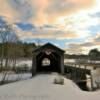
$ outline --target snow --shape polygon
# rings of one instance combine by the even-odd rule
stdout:
[[[27,65],[27,67],[31,68],[32,66],[32,60],[28,59],[17,59],[16,62],[16,66],[22,67],[26,65]],[[10,61],[8,63],[9,66],[13,67],[13,63],[14,62]],[[5,60],[3,60],[3,67],[5,64]],[[0,63],[1,63],[1,62],[0,61]]]
[[[96,82],[100,84],[100,68],[98,68],[92,71],[91,72],[93,82],[93,86],[96,87]]]
[[[24,80],[28,79],[32,77],[32,74],[30,73],[25,73],[19,74],[11,73],[7,73],[6,78],[5,76],[5,81],[12,82],[14,82],[20,80]],[[0,73],[0,81],[2,81],[2,80],[4,76],[4,74],[3,73]]]
[[[64,85],[54,84],[53,82],[56,76],[55,74],[41,74],[37,75],[30,79],[21,81],[1,86],[0,87],[0,100],[100,100],[100,91],[94,92],[89,92],[81,91],[72,81],[65,78],[64,79]]]
[[[27,65],[28,67],[32,67],[32,60],[25,59],[23,60],[17,60],[16,65],[16,66],[20,66]]]

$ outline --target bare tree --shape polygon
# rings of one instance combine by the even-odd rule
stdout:
[[[7,24],[6,24],[2,27],[0,27],[0,39],[2,44],[1,51],[1,70],[4,66],[5,67],[6,71],[3,71],[1,83],[2,85],[4,82],[7,74],[7,69],[9,65],[8,64],[8,63],[12,58],[14,63],[16,62],[16,46],[15,45],[18,40],[17,35],[16,37],[15,31],[14,31],[12,26]],[[3,63],[4,59],[5,61],[5,66]]]
[[[6,25],[2,27],[0,27],[0,40],[2,44],[1,47],[1,70],[3,66],[4,54],[4,44],[6,41],[7,36],[8,32],[7,34],[7,28],[6,30],[7,26]]]

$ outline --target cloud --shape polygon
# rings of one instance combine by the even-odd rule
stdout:
[[[66,53],[69,54],[81,54],[85,51],[83,47],[79,45],[81,44],[78,43],[66,43],[67,48],[65,48]]]
[[[100,10],[99,12],[100,4],[100,0],[0,0],[0,5],[1,3],[0,10],[0,16],[8,23],[12,24],[17,34],[21,40],[35,39],[38,38],[44,40],[42,39],[56,40],[63,44],[66,42],[67,42],[68,46],[67,50],[70,52],[88,52],[86,51],[90,49],[88,48],[98,47],[99,49],[100,43],[100,35],[98,34],[99,35],[96,34],[97,32],[96,28],[93,28],[100,25]],[[79,42],[80,39],[81,41],[81,43],[77,43]],[[98,29],[98,33],[100,33],[99,31]],[[92,27],[93,29],[89,28]]]
[[[98,46],[91,43],[84,43],[80,44],[76,43],[69,43],[67,48],[65,49],[66,51],[66,53],[73,54],[87,54],[89,51],[90,50],[94,48],[98,48],[96,47]]]
[[[58,14],[59,16],[59,13],[62,14],[66,13],[65,14],[70,12],[74,12],[75,10],[79,10],[85,8],[85,9],[90,7],[93,6],[94,2],[94,0],[86,0],[88,1],[82,0],[51,0],[51,1],[48,7],[47,12],[53,14]]]
[[[51,1],[47,9],[46,8],[46,13],[49,14],[50,14],[51,18],[49,16],[49,20],[53,21],[58,17],[59,18],[60,17],[69,15],[77,12],[83,9],[86,9],[87,7],[87,9],[93,6],[94,5],[94,1],[96,0],[86,0],[88,1],[84,0],[51,0]]]
[[[20,39],[21,37],[22,41],[24,39],[49,39],[62,40],[67,39],[65,40],[70,39],[78,38],[78,35],[74,33],[67,33],[63,31],[59,30],[47,29],[36,28],[31,31],[27,32],[28,31],[22,31],[21,28],[18,35]],[[18,28],[17,29],[18,31]]]
[[[85,42],[87,43],[80,44],[80,46],[87,47],[94,46],[94,43],[90,42]]]
[[[100,51],[100,34],[98,34],[94,37],[91,37],[91,39],[89,39],[89,41],[81,43],[68,43],[70,44],[66,43],[67,47],[68,46],[66,50],[67,53],[88,53],[89,51],[90,50],[94,48],[98,48]]]
[[[32,7],[32,6],[29,1],[28,3],[28,0],[9,0],[9,4],[15,13],[16,13],[18,18],[22,21],[28,20],[32,18],[33,16],[34,18],[34,11],[35,11]]]
[[[14,18],[16,16],[16,14],[14,14],[14,12],[12,10],[9,4],[9,1],[8,0],[0,0],[0,16],[4,17],[8,22],[13,22],[14,21]],[[13,14],[14,14],[14,15]]]
[[[82,9],[91,8],[89,7],[93,6],[95,0],[40,0],[42,1],[38,0],[0,0],[0,4],[2,5],[0,8],[0,15],[5,16],[11,20],[12,22],[15,21],[29,21],[36,24],[53,23],[59,18],[63,16],[65,16],[69,15],[69,12],[73,13],[77,13],[74,11],[80,11]]]
[[[98,33],[94,39],[95,42],[99,42],[100,44],[100,33]]]

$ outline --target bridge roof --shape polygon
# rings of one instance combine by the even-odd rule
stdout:
[[[54,50],[59,52],[64,53],[65,51],[58,47],[50,43],[48,43],[44,44],[44,45],[37,48],[32,52],[37,52],[43,50],[49,49]]]

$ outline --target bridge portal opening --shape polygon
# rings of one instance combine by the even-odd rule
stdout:
[[[50,59],[46,58],[45,57],[42,61],[42,65],[43,67],[50,66],[51,62]]]
[[[39,53],[39,54],[36,59],[37,61],[37,66],[36,71],[39,72],[60,72],[60,67],[61,63],[60,60],[60,56],[57,54],[53,52],[52,53],[48,55],[44,52],[43,52]]]

